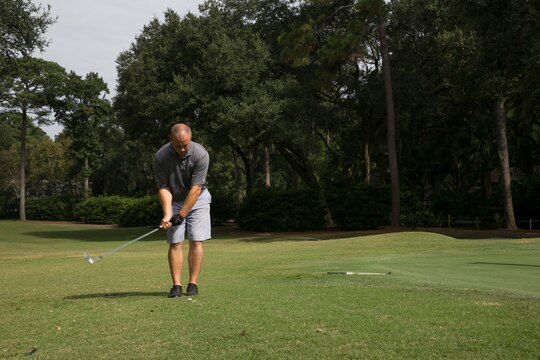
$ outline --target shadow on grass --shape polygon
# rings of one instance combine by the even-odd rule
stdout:
[[[24,235],[47,239],[68,239],[84,241],[127,241],[138,237],[152,230],[151,226],[142,228],[121,228],[99,229],[58,230],[50,231],[34,231],[22,233]],[[165,232],[158,232],[145,238],[145,240],[165,240]]]
[[[328,230],[297,232],[260,232],[245,230],[235,227],[227,226],[229,227],[214,226],[212,229],[212,238],[216,240],[236,240],[244,242],[251,242],[266,243],[280,241],[314,241],[340,239],[387,233],[394,231],[384,229],[363,231],[345,231],[332,229]],[[68,239],[77,240],[85,242],[120,241],[127,241],[138,237],[152,230],[152,227],[123,228],[81,228],[73,230],[74,229],[43,231],[34,231],[22,232],[23,235],[46,239]],[[165,232],[160,231],[145,238],[145,240],[156,241],[163,241],[166,237]]]
[[[74,300],[89,299],[104,298],[109,299],[127,297],[167,297],[167,292],[120,292],[118,293],[99,293],[89,294],[73,295],[65,297],[64,296],[64,300]]]
[[[414,231],[435,233],[451,237],[459,240],[488,239],[512,239],[535,238],[540,237],[540,232],[520,230],[513,231],[505,230],[487,230],[435,228],[411,228],[363,230],[354,230],[348,231],[336,229],[330,229],[315,231],[293,232],[260,232],[244,230],[236,226],[212,226],[213,239],[218,240],[234,239],[244,242],[257,242],[266,243],[280,241],[314,241],[340,239],[399,232],[407,232]],[[152,227],[120,228],[116,227],[106,228],[89,228],[80,226],[82,228],[61,230],[56,229],[49,231],[29,231],[22,234],[39,238],[52,239],[70,239],[82,241],[128,241],[140,236],[152,229]],[[145,239],[150,241],[165,240],[165,232],[158,232]]]
[[[472,262],[468,264],[472,264],[487,265],[508,266],[529,267],[536,267],[540,268],[540,265],[526,264],[505,263],[484,262]]]
[[[351,230],[349,231],[334,229],[316,231],[296,232],[274,232],[261,232],[243,233],[239,232],[236,239],[243,242],[255,242],[266,243],[278,241],[315,241],[341,239],[395,233],[420,232],[428,232],[447,236],[459,240],[506,240],[519,239],[540,238],[540,232],[520,230],[513,231],[509,230],[485,230],[463,229],[431,228],[402,228],[396,229],[384,228],[386,229],[364,230]]]
[[[262,234],[257,236],[249,237],[242,237],[235,239],[241,242],[252,243],[269,243],[281,241],[287,242],[294,241],[316,241],[334,239],[336,238],[323,238],[306,236],[292,235],[286,235],[288,234],[280,235],[270,235]]]
[[[352,238],[363,236],[377,235],[381,234],[399,232],[394,230],[387,229],[365,230],[350,230],[352,231],[333,229],[328,229],[326,230],[321,230],[298,232],[252,232],[242,231],[236,239],[243,242],[248,242],[267,243],[281,241],[313,241],[332,240]]]
[[[448,236],[460,240],[478,240],[487,239],[494,240],[498,239],[505,240],[513,239],[536,238],[540,237],[540,231],[514,230],[485,230],[449,228],[418,228],[417,231],[426,231]]]

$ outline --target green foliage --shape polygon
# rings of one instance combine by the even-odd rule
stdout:
[[[103,96],[107,87],[95,73],[82,78],[39,60],[22,56],[29,51],[12,46],[16,39],[27,39],[35,51],[46,45],[42,36],[47,25],[48,9],[35,7],[27,0],[7,0],[0,3],[0,25],[3,51],[10,48],[12,60],[1,69],[0,86],[0,204],[11,215],[20,190],[17,160],[25,123],[27,131],[26,192],[31,195],[81,193],[81,176],[89,176],[93,194],[137,196],[154,191],[152,168],[153,154],[167,139],[171,123],[182,120],[192,125],[195,140],[208,147],[212,161],[208,179],[213,191],[212,217],[216,224],[234,215],[233,205],[252,190],[265,187],[262,159],[264,147],[270,150],[271,186],[281,189],[298,188],[302,180],[312,188],[340,179],[375,184],[389,184],[383,84],[376,23],[379,13],[375,5],[385,3],[390,7],[388,29],[397,119],[400,183],[412,193],[403,195],[402,224],[409,226],[446,223],[447,214],[462,219],[480,217],[482,221],[502,218],[501,192],[488,180],[498,164],[492,97],[501,95],[506,99],[508,137],[512,168],[519,168],[527,177],[537,175],[540,162],[540,90],[540,40],[539,2],[531,0],[501,2],[441,0],[355,1],[266,1],[216,0],[206,2],[200,13],[181,17],[172,10],[148,23],[129,49],[118,57],[119,88],[113,116]],[[513,178],[514,207],[517,219],[538,218],[538,193],[534,184]],[[35,124],[59,120],[64,126],[64,132],[54,143],[37,134]],[[334,203],[336,221],[348,213]],[[19,103],[31,110],[25,121]],[[18,36],[34,28],[37,37]],[[40,85],[23,92],[25,83]],[[55,105],[55,119],[51,118],[50,104]]]
[[[235,219],[238,211],[238,203],[235,199],[235,194],[222,192],[223,191],[212,191],[211,216],[213,224],[218,225],[227,222],[228,220]]]
[[[324,224],[324,209],[321,208],[316,198],[316,194],[310,191],[300,190],[291,190],[283,191],[267,190],[254,193],[246,198],[239,211],[238,222],[240,226],[245,229],[260,231],[294,231],[315,230],[323,228]]]
[[[74,197],[63,195],[53,195],[51,196],[28,197],[26,204],[26,215],[29,220],[65,221],[71,221],[75,219],[74,213],[74,209],[78,200]]]
[[[33,134],[28,140],[26,188],[28,192],[34,196],[43,195],[54,195],[75,194],[69,171],[74,160],[69,156],[69,142],[65,141],[52,141],[41,129],[35,128],[33,129],[43,133],[39,136]]]
[[[521,221],[520,225],[523,227],[523,222],[526,222],[530,219],[540,221],[540,176],[535,176],[533,177],[529,177],[513,182],[512,188],[515,212],[517,221]],[[537,223],[535,227],[539,227]]]
[[[437,214],[445,218],[449,215],[453,218],[459,217],[463,217],[466,210],[466,196],[461,192],[456,192],[448,191],[442,194],[441,194],[434,198],[433,203],[433,211]]]
[[[9,120],[10,116],[6,114],[0,114],[0,150],[9,149],[15,142],[16,134],[16,130],[13,126],[9,124]]]
[[[157,225],[160,221],[162,217],[162,211],[159,199],[155,196],[147,196],[142,198],[134,200],[125,210],[120,217],[119,225],[123,227],[148,226]]]
[[[101,155],[100,166],[94,170],[91,176],[93,194],[114,194],[126,196],[142,196],[155,191],[155,182],[153,178],[153,171],[154,149],[150,148],[138,139],[130,141],[120,129],[112,127],[104,127],[100,129],[100,141],[103,151]]]
[[[85,223],[96,224],[119,224],[125,211],[137,201],[136,199],[118,196],[95,196],[87,199],[78,204],[75,208],[75,217]]]
[[[329,205],[331,209],[333,217],[337,227],[344,230],[352,230],[375,229],[389,225],[391,209],[390,190],[387,186],[370,186],[363,184],[334,184],[326,191]]]
[[[3,69],[3,75],[0,79],[0,94],[5,92],[11,95],[2,100],[1,107],[5,112],[19,113],[21,116],[20,122],[24,125],[21,128],[28,126],[29,119],[36,120],[40,124],[51,124],[52,120],[47,116],[51,114],[52,106],[62,95],[62,89],[66,76],[65,69],[56,63],[38,58],[28,57],[13,59],[8,66]],[[36,116],[28,118],[32,114]]]
[[[2,35],[0,38],[0,66],[6,57],[7,59],[22,55],[27,56],[36,50],[42,50],[49,44],[44,35],[48,27],[56,21],[50,15],[50,7],[45,8],[41,4],[37,5],[30,0],[2,0],[0,3],[0,32]]]
[[[64,133],[70,136],[71,140],[70,147],[71,156],[77,163],[76,170],[78,177],[89,178],[95,168],[99,165],[103,158],[103,142],[99,135],[102,128],[109,126],[108,122],[111,111],[111,105],[104,95],[109,92],[107,86],[97,73],[88,73],[84,79],[71,71],[67,77],[64,87],[64,96],[54,104],[55,118],[64,128]]]
[[[14,139],[9,136],[13,128],[9,126],[2,126],[0,129],[2,132],[1,138],[3,144],[0,145],[0,218],[12,217],[18,213],[14,210],[18,207],[15,205],[19,199],[16,198],[17,186],[17,179],[15,175],[18,163],[18,153],[16,144],[14,144]]]
[[[18,200],[13,194],[5,192],[1,192],[0,195],[0,218],[5,219],[16,218],[18,215]]]
[[[402,207],[401,216],[401,222],[403,226],[411,227],[426,226],[442,226],[441,217],[434,214],[429,206],[426,206],[412,191],[401,191],[401,203]]]
[[[491,221],[495,213],[503,211],[500,195],[496,192],[488,202],[483,198],[483,194],[479,191],[473,191],[465,193],[460,191],[447,191],[433,198],[432,209],[437,218],[446,219],[450,214],[451,218],[466,219],[474,219],[478,218]]]

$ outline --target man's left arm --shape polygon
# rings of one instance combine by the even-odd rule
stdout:
[[[187,217],[190,212],[195,204],[198,198],[206,186],[206,176],[208,171],[209,165],[209,155],[205,150],[205,154],[197,162],[194,170],[192,174],[191,187],[182,207],[179,212],[179,215],[183,218]]]
[[[179,212],[179,215],[183,218],[187,217],[190,212],[195,204],[202,191],[202,186],[192,186],[186,198],[183,203],[183,205]]]

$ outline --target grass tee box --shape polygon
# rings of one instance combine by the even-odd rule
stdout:
[[[188,358],[225,359],[537,359],[540,353],[540,237],[504,239],[490,237],[471,240],[454,233],[452,237],[428,232],[410,232],[369,235],[343,233],[260,234],[214,228],[215,238],[205,244],[205,268],[200,280],[200,296],[192,298],[167,299],[170,284],[164,234],[157,232],[96,264],[88,264],[81,256],[85,249],[92,254],[103,254],[151,230],[144,228],[129,229],[80,225],[0,221],[0,358],[70,359],[79,358],[108,359]],[[386,276],[340,275],[327,272],[392,273]]]

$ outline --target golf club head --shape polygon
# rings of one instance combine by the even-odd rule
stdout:
[[[88,262],[92,264],[98,261],[102,258],[101,256],[93,257],[92,257],[85,251],[83,254],[83,258]]]

